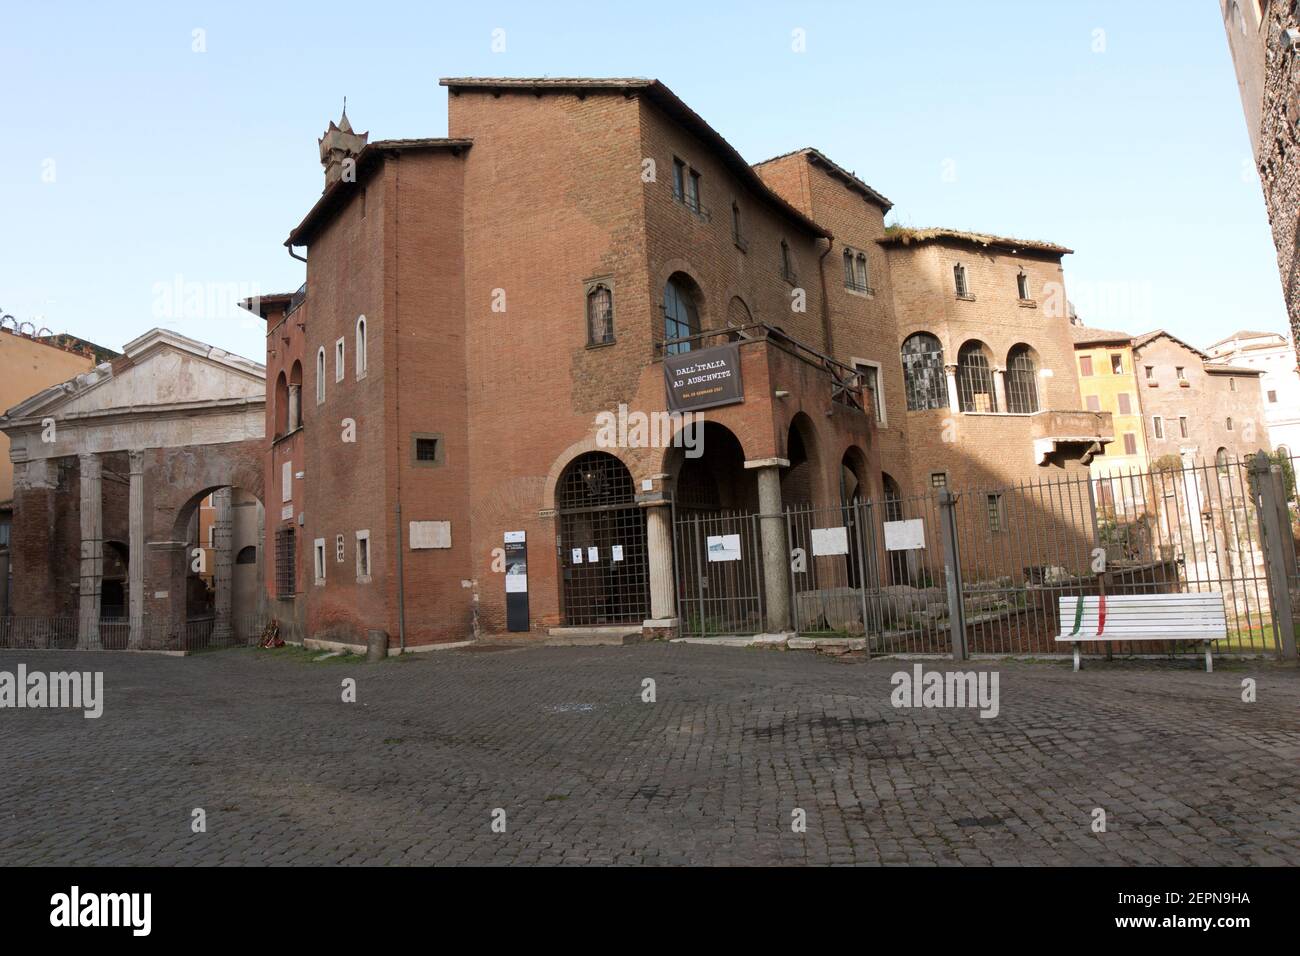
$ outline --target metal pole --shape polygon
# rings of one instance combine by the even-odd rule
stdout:
[[[941,516],[940,524],[943,542],[951,637],[952,656],[954,660],[965,660],[968,656],[966,642],[966,629],[957,524],[955,510],[955,505],[958,498],[945,487],[939,491],[939,501]]]

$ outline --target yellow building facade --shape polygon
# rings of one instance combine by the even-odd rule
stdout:
[[[1092,459],[1089,467],[1104,505],[1137,496],[1129,494],[1121,477],[1145,471],[1149,465],[1132,339],[1128,333],[1071,325],[1071,334],[1074,340],[1075,373],[1079,382],[1081,398],[1089,410],[1112,413],[1114,440],[1105,447],[1105,451]]]

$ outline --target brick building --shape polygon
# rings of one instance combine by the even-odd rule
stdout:
[[[1300,262],[1294,253],[1300,240],[1300,163],[1296,162],[1300,144],[1300,27],[1295,0],[1219,0],[1257,170],[1259,174],[1277,252],[1279,270],[1294,342],[1300,331]]]
[[[307,251],[307,280],[296,308],[269,296],[259,306],[268,323],[268,489],[281,489],[282,511],[271,501],[266,545],[283,608],[315,638],[356,644],[373,627],[410,646],[455,639],[468,632],[601,626],[669,632],[677,625],[673,514],[729,509],[772,515],[791,503],[835,510],[844,501],[926,493],[940,482],[993,485],[1034,477],[1080,474],[1110,438],[1109,417],[1084,410],[1074,374],[1061,267],[1065,247],[952,230],[886,230],[890,200],[816,150],[806,149],[751,166],[711,127],[657,80],[449,79],[448,137],[371,141],[342,118],[319,142],[326,189],[285,243]],[[766,518],[755,546],[767,595],[767,628],[781,631],[789,622],[784,532]],[[670,419],[655,441],[631,427],[610,443],[603,422],[664,415],[670,407],[665,371],[680,383],[723,377],[735,392],[706,387],[673,395],[697,418]]]
[[[1161,329],[1134,338],[1133,352],[1141,399],[1148,453],[1152,463],[1171,455],[1187,461],[1244,460],[1251,454],[1270,447],[1258,381],[1260,369],[1213,362],[1210,356]]]

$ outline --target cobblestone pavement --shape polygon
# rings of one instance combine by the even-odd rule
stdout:
[[[230,650],[183,659],[113,653],[0,651],[0,671],[103,669],[106,704],[100,720],[85,720],[79,711],[0,709],[0,864],[499,864],[534,863],[765,864],[798,863],[975,864],[1300,864],[1300,670],[1268,662],[1223,663],[1209,676],[1189,662],[1098,663],[1075,675],[1067,663],[976,662],[1000,673],[1000,715],[982,720],[975,710],[895,709],[890,705],[891,675],[915,662],[836,660],[804,653],[648,643],[633,647],[465,649],[366,665],[354,659],[317,661],[305,651]],[[1242,678],[1258,679],[1258,702],[1241,702]],[[357,681],[357,703],[341,702],[341,681]],[[206,810],[206,833],[190,832],[193,808]],[[641,702],[643,678],[655,679],[657,703]],[[794,809],[806,811],[806,833],[791,832]],[[1096,807],[1107,812],[1107,833],[1092,832]],[[506,833],[490,829],[495,808],[506,813]]]

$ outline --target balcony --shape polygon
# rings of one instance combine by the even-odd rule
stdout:
[[[1111,413],[1080,410],[1047,410],[1031,416],[1031,436],[1038,465],[1045,464],[1055,454],[1077,459],[1086,464],[1103,450],[1104,445],[1114,440],[1114,431]]]
[[[815,379],[821,380],[817,390],[827,390],[831,403],[869,415],[873,412],[870,395],[863,387],[861,374],[854,368],[836,360],[792,338],[774,327],[760,323],[697,333],[687,337],[665,340],[657,345],[657,356],[702,350],[720,344],[737,343],[742,349],[742,368],[747,370],[752,363],[745,352],[755,350],[763,351],[766,371],[777,397],[812,372]],[[796,374],[783,377],[779,372],[785,368]],[[789,360],[778,359],[771,353],[783,353]],[[790,359],[799,365],[789,366]]]

